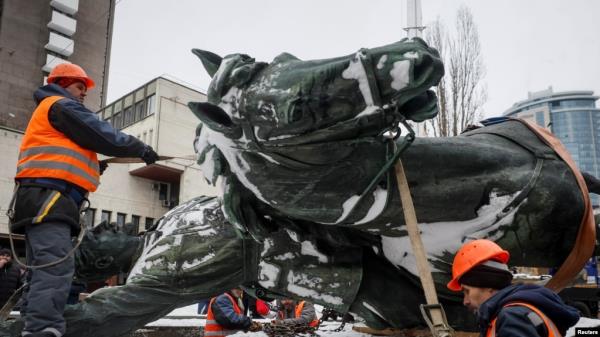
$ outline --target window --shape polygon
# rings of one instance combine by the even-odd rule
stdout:
[[[93,228],[96,209],[90,208],[88,208],[85,212],[83,221],[85,226],[88,228]]]
[[[169,184],[165,183],[159,183],[159,200],[164,201],[169,200],[169,192],[170,188]]]
[[[129,106],[124,109],[124,119],[123,126],[127,126],[133,123],[134,119],[133,112],[133,107],[131,106]]]
[[[106,120],[111,118],[113,110],[113,106],[111,105],[103,110],[102,115],[103,119],[105,119]]]
[[[145,229],[147,230],[151,228],[153,226],[154,222],[154,218],[146,217],[145,222]]]
[[[137,121],[142,119],[145,117],[144,112],[144,101],[140,101],[135,104],[135,120]]]
[[[147,108],[146,111],[146,115],[151,115],[155,113],[155,96],[154,94],[146,98],[146,104]]]
[[[111,219],[111,211],[103,210],[101,212],[101,221],[106,221],[110,223]]]
[[[124,226],[126,217],[126,214],[122,213],[117,213],[117,226],[118,228],[122,228]]]
[[[545,119],[544,112],[542,111],[537,111],[535,114],[535,120],[538,125],[544,127],[546,127],[545,123]]]
[[[113,126],[118,129],[122,128],[123,124],[122,114],[120,110],[113,115]]]
[[[136,215],[132,215],[132,223],[135,225],[136,229],[139,228],[140,222],[140,216]]]

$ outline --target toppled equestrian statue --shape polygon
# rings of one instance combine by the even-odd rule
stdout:
[[[373,328],[423,326],[417,304],[425,302],[417,277],[414,257],[407,236],[393,172],[378,173],[394,154],[394,145],[382,135],[393,131],[400,120],[419,122],[437,115],[436,95],[427,89],[438,84],[444,70],[436,51],[416,38],[338,58],[305,62],[284,53],[269,64],[258,62],[246,55],[234,54],[222,58],[206,51],[194,50],[213,79],[208,90],[208,101],[188,104],[200,121],[194,146],[207,181],[223,186],[221,197],[197,197],[168,212],[154,228],[138,239],[108,230],[89,233],[77,254],[77,274],[83,278],[105,276],[132,265],[126,285],[98,290],[81,303],[66,309],[68,336],[118,336],[143,326],[175,309],[241,285],[256,296],[301,298],[362,317]],[[573,171],[545,142],[520,121],[510,120],[455,137],[417,139],[402,155],[437,290],[454,327],[469,325],[459,297],[446,290],[453,254],[462,243],[469,239],[491,238],[510,251],[515,265],[560,266],[580,239],[581,220],[591,212]]]

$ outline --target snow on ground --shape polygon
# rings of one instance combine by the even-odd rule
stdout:
[[[591,327],[600,327],[600,320],[598,319],[585,318],[581,318],[576,325],[568,330],[565,336],[566,337],[574,337],[575,335],[575,328],[580,327],[578,328]]]
[[[197,315],[197,305],[191,305],[186,307],[180,308],[175,310],[163,318],[151,323],[146,326],[150,327],[197,327],[204,326],[205,322],[205,316]],[[317,333],[319,336],[342,337],[370,337],[371,335],[356,332],[352,330],[352,324],[346,324],[344,330],[339,332],[332,331],[341,325],[340,321],[334,322],[328,321],[323,323]],[[575,327],[600,327],[600,319],[581,318],[579,322],[573,327],[567,331],[566,337],[575,337]],[[255,332],[253,333],[241,331],[231,336],[242,337],[240,336],[251,337],[268,337],[264,332]],[[265,323],[271,320],[265,319],[257,321]]]

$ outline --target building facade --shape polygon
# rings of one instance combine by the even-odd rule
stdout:
[[[115,4],[115,0],[99,1],[59,0],[41,1],[0,0],[0,125],[14,130],[25,130],[35,106],[32,96],[34,90],[45,83],[45,79],[50,71],[55,65],[66,62],[76,63],[84,68],[89,76],[96,82],[96,87],[86,98],[86,105],[92,110],[97,111],[105,102],[107,81]]]
[[[148,166],[143,163],[111,163],[101,178],[101,184],[97,191],[90,196],[91,207],[86,216],[86,225],[93,226],[104,220],[121,224],[132,222],[141,231],[149,227],[167,211],[182,202],[200,195],[216,195],[218,190],[206,182],[196,161],[193,145],[196,129],[199,121],[186,105],[191,101],[206,101],[206,95],[167,78],[159,77],[147,83],[98,111],[98,118],[109,121],[114,127],[134,136],[153,147],[159,155],[172,158]]]
[[[587,172],[600,178],[600,109],[596,106],[596,102],[600,97],[594,95],[593,91],[585,91],[553,92],[551,87],[546,90],[529,94],[528,99],[516,103],[504,113],[504,115],[527,119],[547,128],[560,139],[572,156],[581,171]],[[595,207],[600,206],[600,200],[598,196],[592,195],[592,202]]]

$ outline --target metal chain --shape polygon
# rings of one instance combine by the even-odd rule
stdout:
[[[298,325],[283,324],[269,323],[264,323],[262,329],[269,337],[300,337],[300,334],[307,335],[313,337],[319,337],[316,333],[317,328],[302,324]]]
[[[330,318],[335,321],[335,317],[340,315],[339,313],[334,310],[334,309],[329,307],[325,307],[322,312],[322,315],[318,322],[316,329],[320,328],[322,323]],[[347,316],[343,314],[341,315],[342,319],[341,325],[337,328],[332,330],[327,330],[329,331],[338,332],[343,331],[344,327],[347,322],[346,317]]]

